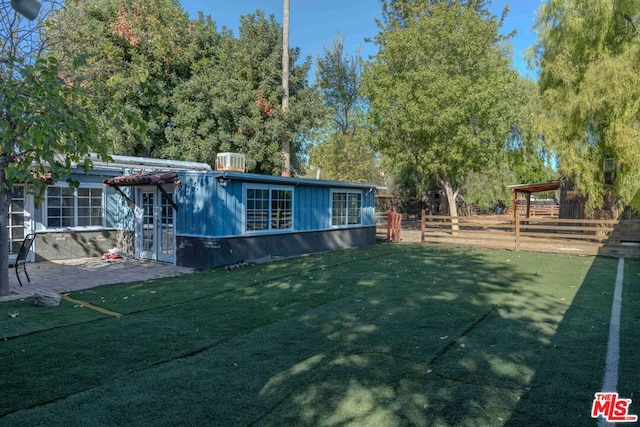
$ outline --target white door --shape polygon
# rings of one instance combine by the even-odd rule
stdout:
[[[154,187],[142,187],[137,191],[136,240],[136,251],[140,258],[174,263],[175,259],[174,251],[175,241],[174,230],[173,226],[174,220],[174,210],[171,204],[165,195],[158,189]],[[172,191],[167,190],[169,197],[173,196]]]
[[[175,245],[174,224],[174,208],[166,196],[159,191],[157,194],[157,199],[159,203],[158,209],[159,213],[157,227],[158,246],[157,251],[158,260],[160,261],[173,263],[175,260],[175,253],[174,249]],[[173,197],[173,192],[168,192],[169,197]]]

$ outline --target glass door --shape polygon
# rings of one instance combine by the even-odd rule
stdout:
[[[173,224],[174,224],[174,210],[168,199],[159,189],[151,187],[145,187],[138,190],[138,208],[136,238],[137,252],[140,258],[168,262],[174,262],[175,258],[175,240]],[[172,192],[167,191],[169,198],[173,196]]]
[[[141,227],[141,237],[140,235],[141,245],[140,256],[144,259],[157,259],[156,255],[155,228],[155,191],[142,191],[140,196],[141,200],[140,206],[142,210]]]
[[[174,210],[171,204],[165,195],[160,192],[158,193],[159,207],[158,212],[159,214],[157,228],[158,226],[158,231],[157,235],[159,239],[158,246],[158,260],[166,262],[174,262],[174,239],[175,241],[173,224],[174,220]],[[168,192],[169,197],[173,197],[172,193]]]

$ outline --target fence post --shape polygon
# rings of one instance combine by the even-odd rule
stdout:
[[[392,225],[391,220],[392,216],[391,215],[392,210],[387,210],[387,242],[391,242],[391,229]]]
[[[519,250],[520,242],[520,216],[516,214],[515,219],[515,250],[517,251]]]
[[[424,244],[425,242],[426,221],[426,213],[425,209],[422,209],[421,214],[421,243]]]

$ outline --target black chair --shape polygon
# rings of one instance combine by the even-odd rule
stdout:
[[[30,279],[27,272],[26,267],[26,262],[28,254],[35,239],[36,235],[34,234],[28,234],[24,239],[18,253],[9,255],[9,266],[15,266],[16,276],[21,287],[23,286],[18,273],[18,268],[22,265],[23,269],[29,283],[30,283]]]

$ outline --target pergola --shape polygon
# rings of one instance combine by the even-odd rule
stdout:
[[[174,171],[165,171],[163,172],[140,172],[116,177],[104,180],[103,184],[114,188],[127,202],[132,208],[135,208],[135,203],[122,191],[120,187],[127,186],[156,186],[161,192],[167,200],[177,212],[178,207],[171,197],[163,187],[164,184],[168,184],[179,183],[178,178],[178,173]]]
[[[541,183],[520,184],[507,186],[512,192],[512,206],[514,215],[514,219],[517,215],[517,205],[518,193],[524,194],[526,197],[526,217],[530,217],[531,194],[534,193],[556,190],[561,187],[561,180],[551,180],[553,181],[539,182]]]

